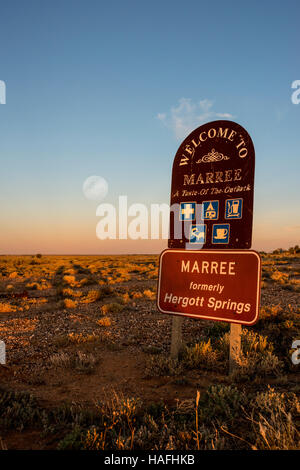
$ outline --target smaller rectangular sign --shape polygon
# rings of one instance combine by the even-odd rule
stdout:
[[[254,324],[258,319],[260,296],[261,262],[259,254],[252,250],[190,250],[178,250],[173,249],[162,252],[160,259],[157,305],[159,310],[163,313],[173,314],[211,320],[250,325]],[[226,228],[223,223],[216,235],[222,239],[226,238]]]

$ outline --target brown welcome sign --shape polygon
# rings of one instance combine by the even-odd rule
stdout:
[[[177,358],[181,346],[182,320],[184,316],[202,319],[230,322],[229,368],[231,373],[237,366],[241,348],[241,325],[251,325],[257,322],[260,298],[260,285],[261,263],[259,254],[251,250],[252,237],[255,155],[253,143],[247,131],[240,125],[230,121],[220,120],[205,124],[194,130],[181,144],[174,159],[172,174],[170,220],[169,249],[161,253],[158,287],[157,305],[161,313],[173,314],[171,349],[171,357]]]
[[[219,120],[202,125],[191,133],[181,144],[176,154],[173,165],[171,194],[170,233],[168,248],[175,248],[194,249],[201,248],[228,249],[238,248],[247,249],[251,248],[252,232],[255,155],[253,143],[247,131],[240,125],[231,121]]]

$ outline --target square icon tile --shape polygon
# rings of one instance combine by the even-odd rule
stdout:
[[[217,220],[219,215],[219,202],[218,200],[215,200],[211,201],[204,201],[203,204],[203,210],[202,214],[203,214],[202,218],[205,220]]]
[[[226,200],[225,209],[225,218],[228,219],[241,219],[242,217],[243,200],[242,198],[239,198],[235,199],[230,199]]]
[[[219,244],[227,244],[229,243],[230,225],[228,224],[214,224],[213,227],[212,239],[212,243]]]
[[[204,224],[200,224],[202,225],[191,225],[190,232],[190,243],[201,244],[203,245],[205,243],[206,239],[206,225]]]
[[[185,203],[180,203],[180,212],[179,217],[181,221],[191,221],[195,220],[196,216],[196,202],[183,202]]]

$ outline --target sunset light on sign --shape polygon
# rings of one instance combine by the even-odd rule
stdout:
[[[166,250],[161,254],[158,293],[158,307],[161,312],[206,319],[249,325],[257,322],[260,292],[260,277],[261,267],[260,256],[254,251],[238,251],[232,250],[228,251],[208,250],[195,251],[181,250]]]

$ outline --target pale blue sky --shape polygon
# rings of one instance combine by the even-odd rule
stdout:
[[[186,125],[196,127],[205,121],[205,109],[209,109],[211,120],[219,113],[229,114],[251,134],[256,150],[256,179],[253,247],[267,250],[300,242],[299,192],[300,148],[299,128],[300,106],[291,103],[292,81],[300,79],[299,40],[300,5],[298,1],[207,2],[195,1],[114,1],[15,1],[0,3],[0,34],[1,54],[0,79],[7,83],[7,104],[0,106],[0,198],[2,214],[1,253],[62,252],[96,252],[118,251],[118,244],[105,244],[96,238],[96,204],[83,198],[82,183],[90,175],[102,175],[109,183],[107,202],[114,202],[119,194],[127,194],[131,202],[169,202],[172,161],[182,138],[176,124],[181,117]],[[136,244],[137,251],[149,252],[154,249],[149,240]],[[127,251],[136,249],[130,244]]]

